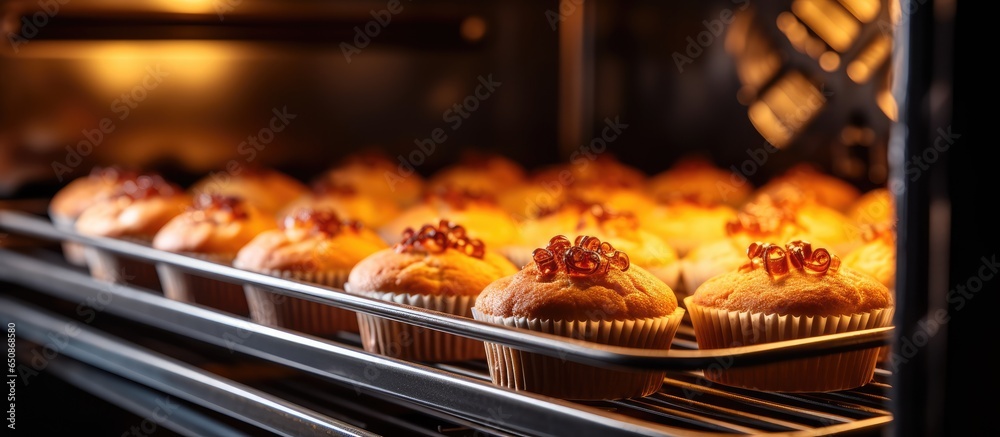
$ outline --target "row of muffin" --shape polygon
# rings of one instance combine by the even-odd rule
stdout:
[[[98,180],[115,180],[116,194],[87,208],[74,225],[83,233],[147,241],[159,248],[232,263],[238,267],[352,290],[373,297],[469,316],[476,296],[496,279],[496,271],[518,267],[485,250],[485,245],[464,228],[446,224],[404,230],[391,250],[383,239],[356,222],[339,220],[324,204],[291,202],[294,206],[247,200],[238,196],[208,195],[198,189],[192,206],[190,195],[157,177],[108,170],[94,174]],[[671,249],[638,227],[635,213],[619,212],[568,195],[561,205],[528,219],[537,236],[590,233],[608,235],[630,250],[620,250],[595,238],[579,240],[575,243],[547,241],[545,251],[524,244],[499,246],[525,270],[535,265],[532,279],[565,269],[569,278],[582,272],[627,270],[633,259],[650,267],[631,269],[657,278],[654,284],[678,280],[680,263],[651,264]],[[359,320],[366,349],[410,359],[439,360],[477,358],[483,344],[365,316],[357,317],[339,310],[247,287],[246,296],[256,320],[322,335],[351,327],[341,322]],[[617,283],[603,288],[587,286],[586,293],[566,294],[562,302],[531,291],[540,287],[513,287],[540,298],[542,305],[523,304],[524,299],[503,299],[496,302],[522,302],[521,308],[537,315],[537,307],[587,309],[586,319],[574,316],[565,320],[602,320],[623,315],[615,310],[616,297],[607,290],[641,297],[639,308],[671,308],[670,303],[650,303],[649,291],[659,287],[636,287],[651,281],[629,279],[632,288]],[[765,241],[779,241],[790,232],[801,231],[800,217],[791,214],[791,196],[762,198],[744,205],[736,220],[723,225],[730,238],[725,245],[738,249],[741,237],[776,237]],[[231,304],[239,301],[240,290],[221,290],[233,286],[158,266],[165,292],[176,298],[232,309]],[[531,384],[511,360],[528,358],[497,345],[487,349],[494,379],[506,385],[568,397],[589,397],[597,394],[567,392],[557,376],[535,377]],[[154,277],[137,265],[123,267],[127,261],[91,250],[88,260],[95,275],[137,281]],[[462,205],[453,212],[481,209],[483,197],[448,189],[441,198],[449,205]],[[285,192],[279,183],[262,183],[252,190],[253,183],[239,182],[219,186],[250,196]],[[600,334],[600,323],[595,327],[538,325],[536,329],[556,329],[558,333],[578,336],[566,329],[582,329],[587,336],[623,338],[620,332]],[[532,329],[531,323],[495,311],[482,313],[496,322]],[[457,249],[454,261],[427,263],[428,250],[448,254]],[[504,222],[498,214],[479,214],[485,218],[477,222],[468,212],[462,219],[487,225]],[[258,172],[240,180],[282,180],[280,173]],[[721,274],[734,269],[715,259],[709,266]],[[672,338],[674,325],[661,320],[664,331],[660,338]],[[629,377],[655,384],[656,376],[629,373]],[[746,263],[747,245],[731,261]],[[271,211],[291,211],[277,224]],[[673,311],[681,311],[669,285],[664,284],[673,302]],[[604,373],[583,365],[584,374],[596,377]],[[415,252],[414,267],[398,257]],[[701,208],[705,202],[691,202],[689,197],[679,204]],[[429,221],[417,220],[428,216],[415,215],[410,221],[414,227]],[[570,249],[579,246],[575,253],[583,258],[563,258]],[[468,259],[488,259],[489,269],[480,263],[468,264]],[[551,362],[539,368],[566,368]],[[578,282],[553,281],[571,288]],[[412,339],[428,336],[434,339],[415,343]],[[612,386],[619,386],[623,375],[616,375]],[[606,384],[597,384],[585,390],[600,390]],[[496,226],[478,225],[476,229],[489,230]],[[155,223],[166,219],[167,223],[154,230]],[[293,199],[294,195],[263,197]],[[543,357],[530,358],[544,364]],[[609,194],[619,190],[610,185]],[[363,262],[369,257],[379,261]]]
[[[653,177],[604,156],[544,169],[529,174],[515,163],[502,157],[476,155],[433,175],[427,182],[414,173],[402,178],[388,157],[369,153],[352,156],[315,179],[311,188],[292,178],[270,170],[245,170],[237,175],[215,174],[192,185],[188,193],[217,193],[245,198],[264,213],[283,217],[296,208],[331,209],[344,218],[359,221],[391,244],[406,227],[447,217],[464,225],[473,237],[477,237],[521,266],[530,258],[530,251],[555,234],[593,234],[631,252],[635,263],[653,271],[682,295],[692,291],[707,277],[741,262],[748,243],[755,241],[788,241],[796,237],[831,247],[851,265],[893,287],[894,208],[887,189],[877,189],[863,195],[851,185],[806,166],[796,166],[757,190],[730,171],[717,168],[704,159],[690,158]],[[84,208],[112,194],[129,176],[112,169],[71,184],[53,200],[52,217],[59,223],[72,224]],[[148,229],[138,229],[147,240],[153,235]],[[118,230],[102,229],[97,233],[114,233]],[[154,228],[164,223],[145,223]]]

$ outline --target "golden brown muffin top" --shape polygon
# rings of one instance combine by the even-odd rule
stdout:
[[[358,223],[339,219],[334,212],[327,210],[315,210],[303,208],[284,218],[279,228],[260,233],[237,253],[234,265],[239,268],[255,271],[273,271],[332,272],[345,271],[351,268],[365,257],[388,246],[372,231],[363,227]]]
[[[407,229],[404,233],[402,240],[391,248],[377,252],[357,264],[352,270],[348,280],[352,292],[380,291],[451,296],[474,296],[479,294],[485,286],[497,279],[514,273],[518,269],[505,258],[487,250],[484,244],[479,240],[469,237],[461,226],[443,220],[436,226],[426,225],[417,230]]]
[[[475,309],[490,316],[535,318],[545,320],[629,320],[667,316],[677,309],[676,298],[671,288],[641,267],[630,265],[627,255],[595,237],[579,236],[573,244],[563,236],[556,236],[545,249],[535,249],[534,261],[513,275],[497,280],[484,289],[477,299]]]
[[[274,217],[285,206],[290,202],[308,192],[308,188],[301,182],[289,176],[274,170],[263,168],[244,168],[239,173],[234,175],[224,172],[215,172],[201,179],[192,186],[189,191],[194,195],[205,193],[240,197],[254,205],[263,213]]]
[[[405,157],[401,156],[394,158],[375,150],[370,150],[347,156],[331,168],[318,177],[316,181],[327,181],[337,186],[352,186],[363,195],[392,200],[401,206],[407,206],[418,203],[424,189],[424,180],[410,165]]]
[[[680,200],[707,205],[725,204],[735,206],[741,205],[749,196],[754,188],[749,182],[735,178],[732,172],[716,167],[709,159],[699,156],[690,156],[680,160],[670,168],[652,177],[647,185],[647,189],[651,196],[662,202],[669,202]]]
[[[152,243],[154,248],[168,251],[233,256],[247,243],[260,233],[278,227],[273,217],[263,214],[255,207],[239,197],[210,194],[201,194],[195,200],[194,205],[184,212],[170,220],[155,236]]]
[[[823,316],[848,315],[892,307],[892,296],[886,287],[871,277],[849,268],[840,267],[839,259],[822,248],[814,249],[804,242],[792,242],[784,247],[768,244],[754,244],[748,250],[752,262],[738,271],[718,275],[703,283],[692,296],[692,303],[704,307],[733,311],[800,316]]]
[[[870,275],[885,285],[891,290],[895,287],[896,250],[895,239],[895,230],[893,226],[883,225],[868,225],[863,227],[862,235],[865,243],[848,253],[843,260],[844,265]]]
[[[865,225],[888,224],[893,224],[897,221],[894,200],[888,189],[884,188],[879,188],[867,192],[858,199],[851,208],[848,215],[855,224],[861,226]]]
[[[808,164],[799,164],[789,169],[785,173],[774,178],[758,190],[754,196],[767,195],[778,198],[803,195],[838,211],[846,211],[855,203],[860,196],[860,191],[851,184],[837,177],[822,172],[812,165]]]
[[[400,214],[401,210],[398,204],[389,198],[365,195],[353,186],[334,186],[330,181],[321,181],[313,184],[312,191],[294,200],[278,213],[279,221],[295,210],[301,208],[332,210],[339,216],[346,219],[358,221],[364,225],[374,229],[384,225]]]
[[[116,194],[124,181],[137,178],[139,173],[114,167],[94,167],[88,176],[81,177],[73,180],[55,194],[50,202],[49,209],[51,213],[75,219],[87,208]]]
[[[453,187],[476,193],[487,193],[495,196],[505,190],[524,182],[526,175],[524,168],[519,164],[501,155],[469,151],[464,153],[459,163],[453,165],[436,172],[428,182],[428,190],[433,191],[444,188]]]
[[[408,228],[429,223],[437,223],[443,220],[461,223],[471,236],[480,239],[490,247],[501,247],[519,240],[519,231],[513,219],[489,195],[475,194],[453,189],[427,194],[424,201],[405,210],[380,228],[379,232],[386,241],[392,241]]]
[[[127,237],[150,239],[171,219],[184,212],[191,203],[191,199],[177,185],[167,182],[157,175],[140,175],[123,181],[112,196],[87,208],[76,221],[76,228],[81,234],[116,238]]]

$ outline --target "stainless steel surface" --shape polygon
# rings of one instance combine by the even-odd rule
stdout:
[[[523,350],[604,367],[674,369],[702,369],[724,358],[734,367],[765,363],[791,358],[820,355],[849,350],[861,349],[888,344],[892,331],[890,327],[805,339],[712,350],[651,350],[599,345],[589,342],[499,326],[433,311],[347,294],[342,290],[303,283],[238,269],[121,240],[89,237],[56,229],[45,219],[11,211],[0,211],[0,229],[53,240],[71,240],[150,262],[171,264],[210,277],[236,283],[249,283],[267,287],[278,293],[379,316],[419,326],[486,341],[501,343]],[[7,279],[42,287],[56,276],[66,281],[90,280],[85,276],[66,271],[55,275],[48,266],[35,264],[26,258],[0,251],[0,261],[14,267],[7,274]]]
[[[76,302],[108,301],[103,311],[228,349],[288,366],[365,393],[416,405],[506,433],[535,435],[713,435],[739,433],[795,435],[827,435],[845,432],[876,431],[893,420],[885,409],[888,372],[878,371],[874,382],[857,390],[815,394],[788,394],[759,392],[716,385],[704,379],[699,371],[669,371],[662,391],[646,398],[622,401],[577,403],[512,391],[491,385],[483,362],[428,365],[397,360],[364,352],[359,347],[308,337],[251,323],[246,320],[169,299],[141,290],[94,280],[84,274],[21,255],[0,252],[0,262],[12,268],[0,271],[0,279],[23,284],[49,295]],[[129,355],[102,359],[90,354],[86,357],[119,369],[128,367]],[[24,314],[24,305],[3,299],[0,315]],[[319,391],[312,395],[325,400],[322,387],[300,386],[300,392]],[[172,375],[160,372],[148,377],[173,381]],[[75,349],[67,349],[67,355],[74,356]]]
[[[167,400],[167,395],[163,393],[84,364],[66,359],[51,360],[46,369],[61,379],[95,396],[143,418],[153,418],[157,425],[186,436],[201,436],[230,437],[245,436],[249,434],[234,430],[223,424],[186,405]],[[170,407],[167,415],[159,410],[165,404]]]
[[[0,296],[0,312],[6,320],[13,320],[17,325],[18,333],[21,338],[47,345],[58,337],[61,345],[59,352],[164,392],[255,425],[276,434],[292,436],[315,435],[375,436],[366,431],[321,415],[265,393],[222,378],[160,354],[118,341],[114,337],[66,318],[53,315],[42,309]]]

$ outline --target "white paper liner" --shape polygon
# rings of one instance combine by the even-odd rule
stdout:
[[[156,268],[160,279],[165,297],[179,301],[197,304],[237,315],[246,317],[250,314],[245,292],[242,285],[204,277],[167,264],[157,264]],[[235,256],[215,256],[187,253],[185,255],[230,266]]]
[[[250,312],[251,320],[260,324],[284,328],[322,337],[331,337],[341,331],[358,333],[358,327],[356,313],[333,306],[275,293],[266,288],[247,284],[244,288]],[[301,272],[277,270],[259,272],[264,274],[337,288],[342,288],[350,271],[310,272]]]
[[[362,342],[366,351],[406,360],[440,362],[482,359],[486,357],[482,341],[463,337],[366,314],[358,313],[358,320]],[[475,303],[476,296],[440,296],[436,295],[380,292],[362,292],[350,290],[350,283],[344,286],[351,293],[385,301],[408,305],[455,315],[472,318],[471,308]]]
[[[617,371],[572,362],[559,358],[525,352],[499,344],[486,342],[487,360],[492,380],[498,385],[560,398],[582,400],[617,399],[646,396],[659,390],[665,376],[665,371]],[[476,320],[610,345],[648,349],[668,349],[686,311],[679,307],[672,314],[663,317],[631,320],[597,321],[565,321],[491,316],[472,309]]]
[[[67,241],[63,241],[62,246],[64,256],[69,263],[81,267],[87,266],[87,261],[85,251],[85,245]],[[58,229],[66,231],[75,231],[75,224],[76,220],[68,216],[49,213],[54,226]]]
[[[92,277],[105,281],[135,286],[158,294],[162,292],[162,287],[158,276],[156,267],[151,263],[117,255],[117,254],[88,246],[84,248],[85,259]],[[130,239],[141,244],[148,244],[151,239]]]
[[[693,303],[689,296],[685,302],[693,324],[699,348],[704,349],[722,348],[804,338],[890,326],[894,308],[879,309],[871,312],[840,316],[814,317],[728,311],[701,307]],[[786,392],[823,392],[845,390],[859,387],[871,382],[881,347],[815,357],[789,360],[756,366],[712,370],[705,373],[706,379],[726,385],[760,390]]]

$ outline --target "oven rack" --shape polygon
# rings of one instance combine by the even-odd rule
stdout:
[[[431,311],[346,294],[338,290],[258,274],[118,240],[91,238],[55,229],[46,219],[17,212],[1,211],[0,230],[46,239],[75,241],[150,262],[171,264],[222,280],[259,284],[280,293],[482,340],[496,342],[573,361],[614,368],[661,368],[669,371],[663,391],[646,398],[613,402],[577,403],[509,390],[491,384],[482,367],[407,362],[365,352],[358,346],[255,324],[248,320],[190,304],[174,301],[144,290],[95,280],[85,273],[56,263],[8,251],[0,251],[0,278],[58,298],[77,302],[109,292],[114,297],[106,311],[138,322],[280,364],[369,393],[375,393],[485,426],[496,426],[496,411],[504,411],[500,430],[516,434],[533,435],[581,433],[607,435],[709,435],[739,433],[783,433],[814,435],[879,429],[892,421],[887,408],[887,372],[879,370],[875,382],[857,390],[824,394],[794,395],[758,392],[704,384],[699,371],[723,359],[734,367],[887,344],[892,328],[754,346],[702,351],[683,347],[693,347],[689,327],[668,352],[603,346],[564,338],[510,329]],[[378,370],[378,379],[367,378],[373,368]]]

